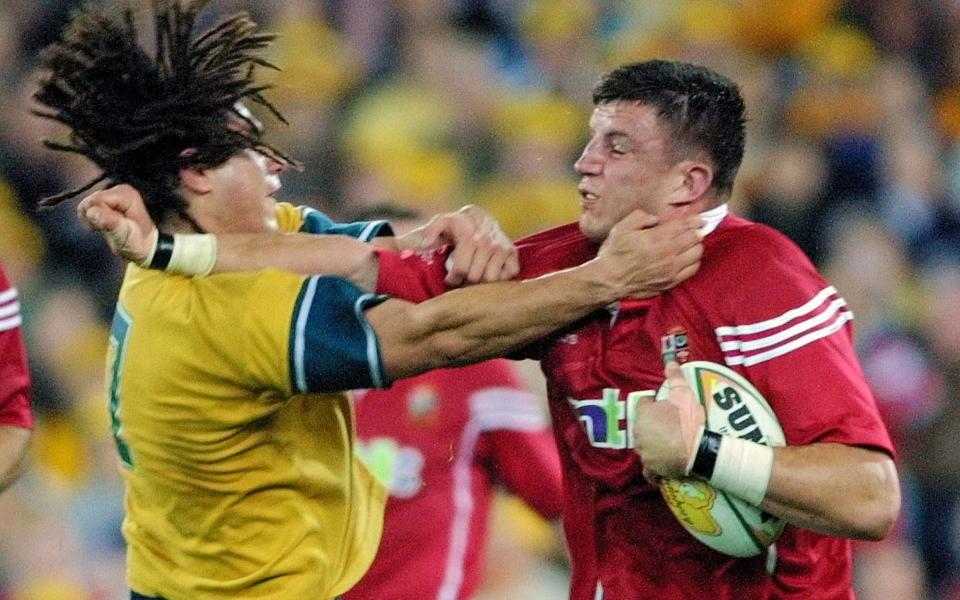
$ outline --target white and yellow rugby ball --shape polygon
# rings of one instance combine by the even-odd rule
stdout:
[[[755,556],[765,551],[780,536],[786,521],[768,514],[738,498],[715,488],[701,479],[691,477],[682,479],[666,479],[661,482],[660,491],[675,516],[690,533],[704,544],[724,554],[739,557]],[[769,446],[785,446],[785,437],[774,412],[760,393],[746,379],[723,365],[705,361],[696,361],[681,365],[684,375],[694,394],[704,408],[707,428],[725,435],[746,439]],[[657,394],[657,400],[665,399],[669,391],[666,381]]]

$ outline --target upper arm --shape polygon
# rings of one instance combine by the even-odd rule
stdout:
[[[346,280],[333,277],[313,276],[305,280],[294,309],[290,330],[289,354],[290,372],[294,389],[300,392],[321,392],[387,386],[389,381],[384,365],[380,342],[367,316],[367,310],[385,301],[386,297],[365,292]]]
[[[333,392],[368,387],[385,387],[388,383],[384,374],[379,342],[366,317],[366,310],[386,298],[368,293],[344,279],[327,276],[295,277],[286,273],[271,271],[260,275],[256,285],[247,295],[244,312],[243,363],[251,387],[276,389],[289,393]]]
[[[820,276],[795,246],[776,238],[771,242],[781,246],[770,252],[765,252],[748,279],[737,283],[736,293],[723,294],[727,299],[726,322],[714,330],[726,364],[744,373],[770,403],[780,421],[789,445],[829,442],[874,448],[893,455],[892,445],[854,350],[852,328],[853,314],[837,290]]]

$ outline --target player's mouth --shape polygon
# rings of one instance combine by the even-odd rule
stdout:
[[[600,198],[598,195],[582,187],[578,187],[578,191],[581,197],[581,205],[585,208],[592,206],[599,202]]]

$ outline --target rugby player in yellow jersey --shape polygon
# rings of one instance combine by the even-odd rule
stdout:
[[[251,69],[270,40],[244,15],[232,16],[198,37],[192,30],[203,1],[158,0],[153,3],[157,49],[154,55],[139,46],[134,16],[128,11],[115,16],[88,5],[76,12],[61,39],[44,52],[46,75],[34,97],[49,110],[44,115],[70,127],[70,144],[47,144],[88,157],[103,171],[92,184],[47,200],[50,204],[78,195],[100,181],[129,184],[141,193],[150,216],[164,233],[147,263],[155,269],[128,268],[117,304],[108,357],[108,403],[126,489],[123,531],[128,547],[128,576],[133,598],[195,600],[231,598],[328,599],[345,592],[360,578],[374,556],[380,534],[384,493],[354,455],[353,411],[345,389],[387,386],[395,379],[437,368],[482,360],[512,350],[621,297],[649,295],[696,270],[700,250],[693,227],[675,229],[673,238],[652,251],[645,217],[629,218],[615,229],[595,260],[573,269],[526,282],[500,282],[466,288],[418,305],[369,293],[346,279],[267,270],[190,279],[158,269],[181,258],[171,232],[245,233],[271,231],[282,221],[296,222],[305,216],[273,203],[282,170],[293,162],[261,138],[261,130],[239,104],[243,99],[266,104]],[[378,261],[370,246],[344,236],[303,236],[303,243],[316,245],[315,263],[304,271],[348,275],[361,282],[375,281]],[[330,231],[365,236],[377,227],[334,228]],[[484,222],[454,217],[451,229]]]

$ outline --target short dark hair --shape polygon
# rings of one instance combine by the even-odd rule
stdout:
[[[688,63],[662,60],[651,60],[621,66],[604,75],[593,89],[593,101],[595,105],[618,101],[632,101],[655,107],[662,122],[670,128],[675,152],[679,153],[700,150],[708,153],[714,164],[713,188],[720,193],[729,193],[732,189],[735,177],[743,157],[745,142],[745,106],[738,86],[731,80],[705,67]]]
[[[193,36],[197,14],[210,0],[152,0],[156,47],[151,56],[139,44],[133,11],[128,3],[115,15],[88,4],[74,12],[60,39],[42,51],[41,65],[46,71],[33,98],[52,111],[34,113],[67,125],[70,129],[69,144],[43,140],[50,149],[81,154],[101,168],[103,174],[82,187],[41,200],[41,205],[52,205],[85,192],[102,181],[131,184],[141,192],[151,216],[158,225],[177,215],[200,229],[187,212],[187,204],[177,191],[180,169],[189,166],[216,167],[243,149],[252,148],[290,165],[296,162],[262,140],[260,128],[239,105],[245,99],[262,105],[283,122],[283,117],[261,94],[270,87],[254,83],[255,66],[276,68],[258,56],[276,36],[256,32],[257,26],[245,12],[228,17],[200,35]],[[236,123],[245,121],[248,127],[237,128]]]

